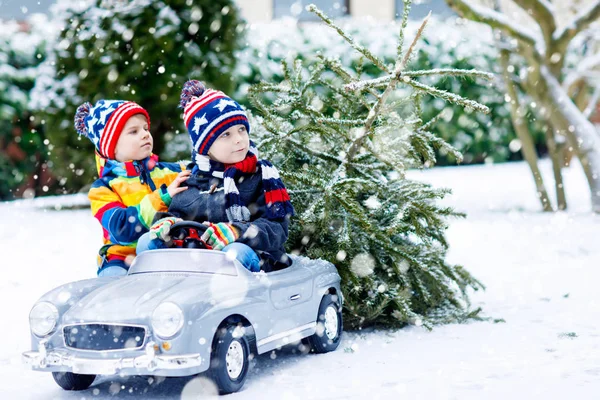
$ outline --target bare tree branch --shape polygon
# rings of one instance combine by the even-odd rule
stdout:
[[[447,4],[459,13],[463,17],[477,22],[481,22],[486,24],[493,28],[499,29],[511,36],[524,42],[534,47],[538,41],[536,34],[524,29],[510,20],[508,17],[499,12],[494,11],[486,7],[482,7],[471,3],[467,0],[446,0]]]
[[[584,30],[591,24],[600,18],[600,0],[595,0],[597,1],[581,12],[564,28],[560,31],[556,31],[554,38],[557,42],[559,47],[566,49],[571,41],[576,35]]]
[[[552,39],[556,29],[556,23],[553,12],[554,8],[552,4],[545,0],[513,0],[516,4],[528,13],[537,23],[540,27],[543,34],[546,45],[546,49],[551,46]]]
[[[573,71],[570,71],[564,79],[562,85],[566,90],[570,90],[571,87],[579,81],[585,78],[587,73],[596,68],[600,65],[600,54],[595,54],[595,55],[585,58],[581,61]]]

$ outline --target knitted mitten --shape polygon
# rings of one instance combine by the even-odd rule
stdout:
[[[156,221],[150,229],[150,238],[155,239],[157,238],[166,241],[169,239],[169,233],[172,225],[181,220],[180,218],[171,217],[167,217]]]
[[[215,250],[221,250],[227,245],[231,243],[236,241],[239,236],[238,229],[231,224],[227,223],[218,223],[216,224],[210,223],[208,229],[204,233],[201,238]]]

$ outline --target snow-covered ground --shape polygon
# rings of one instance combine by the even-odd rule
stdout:
[[[337,352],[323,355],[297,355],[288,350],[259,356],[242,392],[228,396],[232,399],[483,399],[597,399],[600,394],[600,299],[598,287],[600,280],[600,248],[597,244],[600,217],[590,213],[589,192],[578,164],[565,172],[570,211],[553,214],[541,214],[530,174],[524,163],[494,166],[452,167],[411,173],[410,177],[453,188],[454,194],[446,201],[468,214],[468,219],[452,221],[448,233],[450,244],[449,261],[464,265],[487,286],[487,291],[473,294],[474,305],[482,307],[491,321],[437,327],[431,332],[415,326],[396,331],[347,332]],[[89,390],[68,394],[57,387],[48,373],[32,372],[22,366],[20,354],[29,347],[28,311],[42,293],[67,281],[89,278],[95,274],[94,254],[99,245],[100,228],[87,209],[56,211],[55,204],[84,203],[83,199],[70,197],[0,204],[0,236],[3,278],[0,282],[0,302],[3,311],[0,333],[0,399],[89,399],[104,398],[185,399],[206,398],[202,378],[99,378]],[[549,164],[543,164],[543,169],[551,184]]]

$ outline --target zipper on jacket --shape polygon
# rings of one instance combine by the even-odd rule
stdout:
[[[134,161],[134,165],[136,169],[140,175],[140,182],[143,184],[148,184],[153,192],[157,189],[152,179],[144,161],[140,162],[138,161]]]

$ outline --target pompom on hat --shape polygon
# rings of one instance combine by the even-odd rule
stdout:
[[[224,132],[232,126],[240,124],[245,125],[249,134],[250,128],[247,116],[241,105],[220,91],[206,88],[202,83],[196,80],[191,80],[185,83],[181,94],[179,107],[184,110],[184,121],[192,142],[193,147],[195,152],[202,155],[207,155],[212,143]]]
[[[133,116],[139,114],[144,115],[150,126],[150,118],[148,112],[142,107],[135,102],[119,100],[100,100],[94,105],[87,102],[78,107],[74,119],[74,127],[78,134],[87,137],[94,145],[98,153],[102,156],[109,159],[115,159],[115,149],[120,135],[128,119]]]

